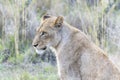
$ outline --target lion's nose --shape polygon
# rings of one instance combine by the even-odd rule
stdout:
[[[37,44],[33,44],[34,47],[37,47],[39,45]]]

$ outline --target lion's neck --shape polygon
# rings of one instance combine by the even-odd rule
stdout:
[[[64,42],[65,43],[70,37],[73,32],[74,31],[70,28],[72,27],[69,27],[67,23],[64,23],[64,24],[61,31],[62,31],[61,36],[62,37],[61,42]]]
[[[61,31],[63,31],[59,33],[61,33],[61,40],[57,48],[56,55],[57,62],[58,68],[58,72],[60,76],[62,72],[64,75],[64,71],[68,70],[71,63],[73,63],[74,60],[74,57],[72,56],[76,56],[74,54],[75,50],[76,52],[78,48],[75,47],[79,47],[78,43],[74,41],[78,39],[76,37],[79,35],[80,31],[73,27],[72,27],[66,23],[64,23],[64,24]],[[73,59],[73,60],[69,60],[69,59]]]
[[[70,42],[74,41],[72,40],[72,36],[73,38],[75,34],[79,32],[79,30],[71,26],[65,22],[64,23],[62,29],[60,33],[61,33],[61,40],[57,48],[56,48],[58,52],[62,49],[69,44],[70,44]],[[69,47],[70,47],[70,46],[69,45]]]

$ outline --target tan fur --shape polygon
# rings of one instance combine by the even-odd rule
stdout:
[[[89,40],[85,34],[79,30],[68,24],[63,20],[63,17],[51,17],[51,15],[48,19],[48,17],[43,20],[40,27],[39,28],[33,42],[33,45],[38,44],[38,46],[34,49],[40,50],[45,46],[54,48],[56,51],[55,55],[56,55],[58,67],[58,73],[60,77],[60,80],[120,80],[120,73],[116,67],[115,66],[109,59],[102,50]],[[43,38],[40,36],[39,36],[41,32],[45,31],[48,34]]]

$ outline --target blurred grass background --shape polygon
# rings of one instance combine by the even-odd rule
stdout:
[[[39,25],[41,16],[46,13],[50,14],[54,16],[62,15],[68,23],[72,25],[81,30],[88,35],[88,37],[93,40],[92,41],[106,52],[107,52],[111,60],[119,67],[120,67],[119,57],[120,57],[120,26],[120,0],[0,0],[0,80],[57,80],[57,71],[56,67],[55,58],[51,51],[49,50],[42,56],[36,54],[31,44],[33,38],[35,34],[35,30]]]

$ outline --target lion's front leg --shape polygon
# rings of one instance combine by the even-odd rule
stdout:
[[[60,80],[69,80],[67,79],[67,75],[65,71],[66,70],[58,70],[58,72]]]

